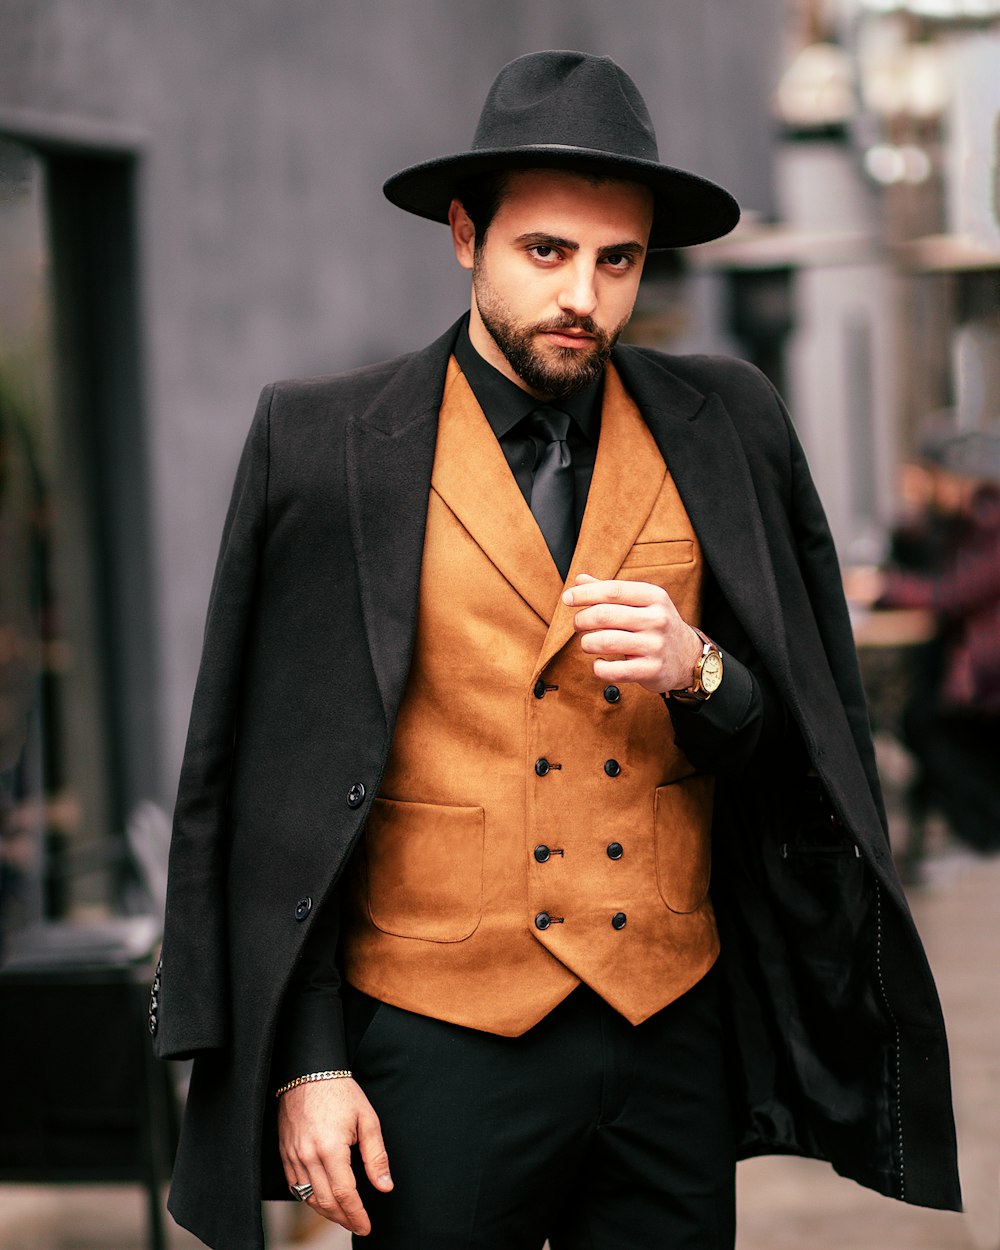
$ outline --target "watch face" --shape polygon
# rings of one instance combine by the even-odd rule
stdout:
[[[721,684],[723,671],[722,656],[715,650],[709,652],[704,659],[700,675],[701,684],[704,690],[710,694],[715,692]]]

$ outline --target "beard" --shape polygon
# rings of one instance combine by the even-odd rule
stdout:
[[[579,392],[601,377],[612,350],[629,320],[628,315],[611,331],[603,330],[590,316],[578,317],[570,313],[544,323],[528,324],[517,321],[506,304],[489,283],[478,261],[473,271],[476,302],[482,322],[513,370],[531,392],[548,399],[562,398]],[[536,338],[539,334],[578,328],[593,337],[588,347],[570,348],[538,344]]]

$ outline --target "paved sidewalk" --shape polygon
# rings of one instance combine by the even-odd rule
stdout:
[[[962,1172],[967,1208],[965,1215],[926,1211],[884,1199],[834,1175],[827,1166],[782,1157],[755,1160],[740,1166],[740,1250],[1000,1250],[1000,860],[973,861],[951,853],[929,863],[929,885],[911,892],[911,902],[939,984],[950,1029]],[[139,1188],[0,1187],[0,1250],[145,1250],[143,1196]],[[307,1216],[281,1205],[269,1214],[272,1250],[349,1250],[349,1238],[340,1230],[325,1225],[290,1229],[290,1218]],[[171,1231],[170,1250],[199,1250],[200,1244],[175,1226]]]

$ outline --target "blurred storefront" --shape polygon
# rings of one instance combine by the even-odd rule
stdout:
[[[880,561],[898,504],[898,465],[913,454],[929,428],[988,429],[1000,423],[1000,223],[997,206],[1000,132],[1000,4],[992,0],[795,0],[789,6],[785,67],[775,91],[775,220],[747,220],[732,237],[701,251],[700,264],[725,275],[730,289],[731,329],[747,354],[780,382],[813,467],[843,559],[850,564]]]

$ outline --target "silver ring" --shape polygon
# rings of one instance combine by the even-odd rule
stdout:
[[[313,1188],[311,1184],[307,1182],[299,1184],[291,1184],[289,1188],[291,1192],[298,1201],[305,1202],[313,1193]]]

